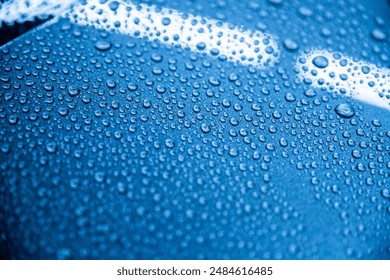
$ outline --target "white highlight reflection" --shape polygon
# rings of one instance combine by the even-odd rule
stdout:
[[[136,5],[130,2],[119,1],[109,1],[103,4],[96,0],[92,0],[83,5],[78,6],[69,14],[70,20],[79,25],[91,25],[100,29],[104,29],[147,39],[152,41],[157,40],[164,44],[171,45],[179,45],[184,48],[188,48],[195,52],[202,52],[218,56],[225,56],[227,60],[257,67],[272,66],[278,57],[278,46],[273,37],[258,31],[243,30],[237,27],[231,27],[226,23],[219,21],[189,14],[184,14],[172,9],[160,8],[143,4]]]
[[[0,3],[0,28],[3,22],[9,25],[17,22],[22,23],[26,21],[33,21],[35,17],[42,18],[46,18],[50,16],[60,15],[79,0],[35,0],[30,1],[24,0],[12,0],[4,3]]]
[[[331,92],[336,92],[340,94],[345,94],[355,99],[380,107],[385,108],[390,110],[390,69],[380,68],[372,64],[362,61],[356,61],[349,57],[338,53],[331,53],[325,50],[315,50],[307,54],[303,55],[296,61],[296,66],[299,71],[298,75],[301,80],[310,79],[313,87],[323,88]],[[320,56],[326,59],[328,65],[322,68],[315,65],[313,59]]]
[[[167,45],[178,45],[196,52],[201,52],[216,56],[224,57],[230,61],[261,68],[273,67],[279,56],[279,51],[277,43],[273,36],[259,31],[252,31],[232,26],[220,21],[184,13],[171,9],[142,4],[135,4],[121,0],[110,0],[102,4],[97,0],[90,0],[76,6],[66,14],[72,22],[81,25],[86,25],[109,31],[114,31],[129,35],[158,41]],[[332,92],[337,92],[379,107],[390,109],[390,69],[379,68],[372,64],[362,61],[356,61],[349,57],[342,54],[332,53],[325,50],[315,50],[298,58],[295,66],[299,70],[298,75],[301,80],[310,79],[313,87],[322,88]],[[13,0],[0,4],[0,27],[3,22],[10,24],[31,20],[35,17],[59,16],[71,8],[71,6],[79,2],[79,0],[38,0],[34,1],[20,0]],[[321,55],[327,62],[326,66],[316,66],[312,60]]]

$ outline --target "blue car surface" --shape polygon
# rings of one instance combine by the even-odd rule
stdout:
[[[0,259],[390,259],[390,16],[388,1],[328,0],[324,1],[248,0],[201,0],[169,1],[91,0],[69,2],[47,1],[54,12],[40,15],[45,9],[37,7],[31,17],[46,22],[0,47]],[[5,1],[0,8],[0,19],[9,26],[17,10],[9,8],[21,1]]]

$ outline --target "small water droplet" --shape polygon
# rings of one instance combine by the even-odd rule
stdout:
[[[53,141],[50,141],[46,143],[46,150],[48,153],[52,153],[51,154],[56,152],[57,150],[57,143]]]

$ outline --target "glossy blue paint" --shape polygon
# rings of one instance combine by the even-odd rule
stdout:
[[[249,29],[269,32],[277,37],[281,46],[280,61],[273,67],[262,69],[228,61],[222,57],[193,52],[178,46],[167,46],[158,42],[73,24],[66,17],[53,21],[18,38],[0,49],[0,249],[2,258],[17,259],[390,259],[389,111],[363,103],[333,92],[312,87],[310,81],[300,81],[294,68],[298,53],[317,48],[340,52],[357,59],[362,59],[383,68],[389,69],[389,27],[354,1],[246,1],[150,1],[146,3],[220,20]],[[387,39],[378,41],[371,34],[374,29],[383,31]]]

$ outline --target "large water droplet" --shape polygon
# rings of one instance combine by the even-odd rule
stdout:
[[[315,66],[319,68],[326,68],[328,65],[328,59],[326,57],[322,56],[317,56],[312,60],[314,61],[312,61]]]
[[[344,118],[350,118],[354,116],[355,112],[353,108],[350,105],[343,103],[341,104],[340,104],[335,108],[335,112],[340,116]]]
[[[112,45],[110,42],[104,41],[97,41],[94,46],[97,50],[104,51],[106,51],[110,49]]]
[[[72,97],[73,97],[79,94],[80,93],[80,89],[76,88],[78,87],[73,86],[69,86],[68,89],[68,94]]]
[[[386,35],[382,30],[375,28],[371,33],[372,38],[373,38],[378,41],[382,41],[386,40]]]

